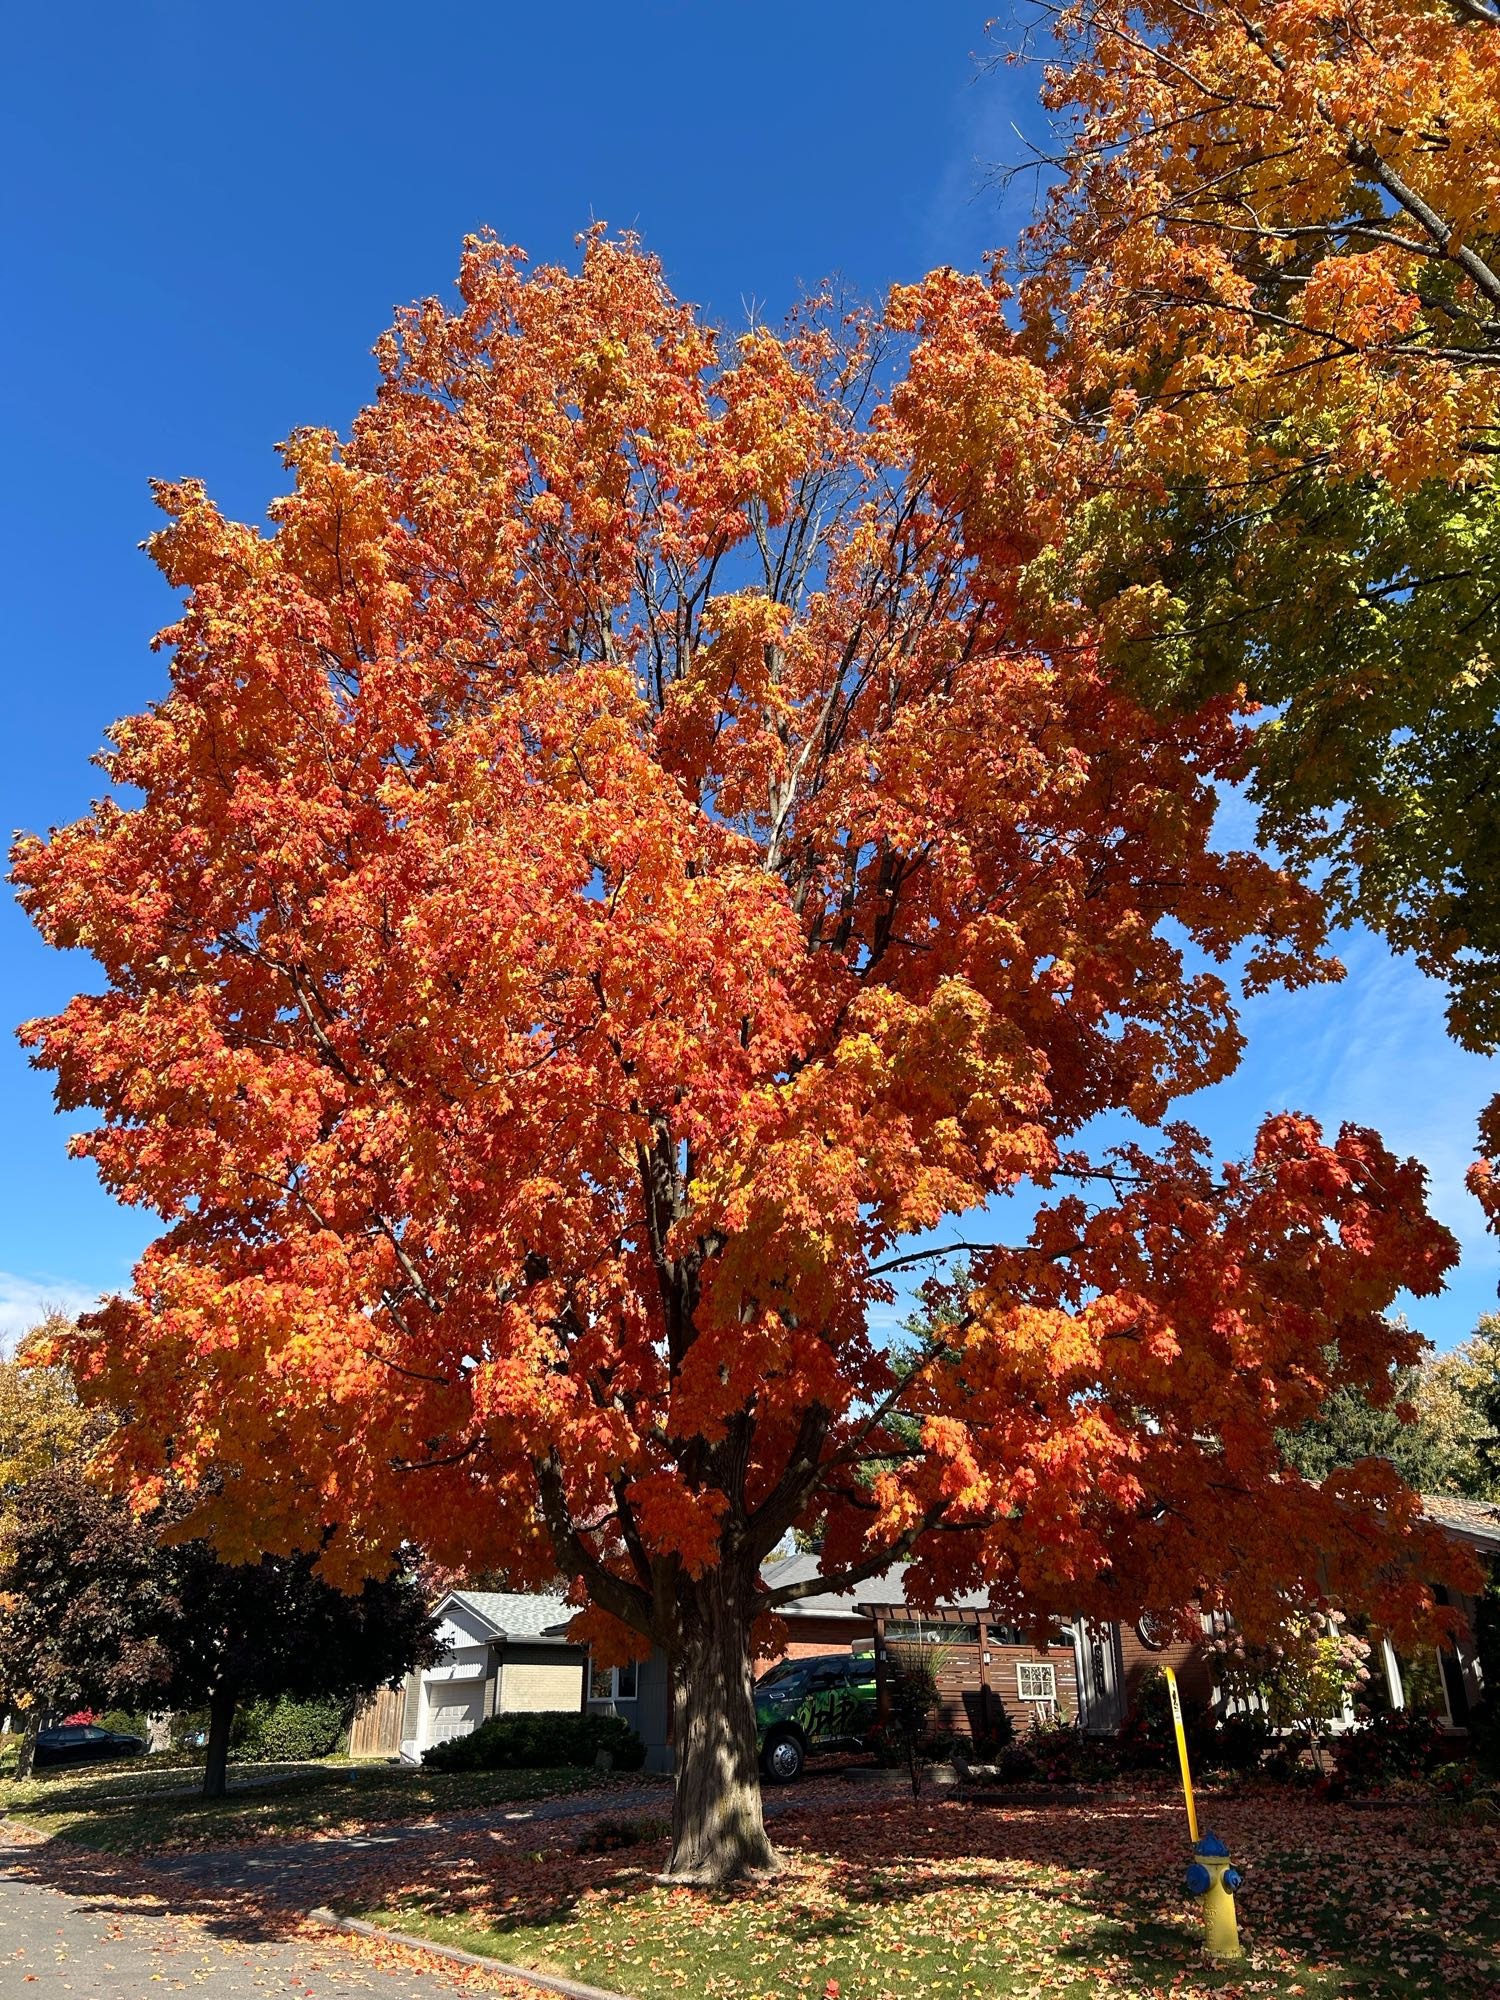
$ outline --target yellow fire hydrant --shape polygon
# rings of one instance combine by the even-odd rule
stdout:
[[[1186,1886],[1190,1892],[1202,1898],[1206,1953],[1218,1961],[1237,1960],[1243,1955],[1238,1936],[1234,1894],[1243,1879],[1231,1863],[1227,1847],[1210,1832],[1194,1844],[1194,1859],[1187,1869]]]
[[[1179,1758],[1190,1837],[1195,1858],[1187,1869],[1186,1884],[1190,1892],[1203,1898],[1206,1954],[1218,1961],[1234,1961],[1244,1956],[1239,1941],[1233,1896],[1242,1881],[1240,1874],[1230,1863],[1228,1848],[1211,1832],[1200,1839],[1180,1696],[1173,1668],[1164,1669]]]

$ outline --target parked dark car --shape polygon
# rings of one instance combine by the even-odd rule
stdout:
[[[120,1759],[142,1755],[147,1751],[147,1742],[139,1736],[111,1731],[95,1725],[71,1724],[38,1732],[34,1761],[37,1766]]]
[[[757,1683],[755,1693],[757,1735],[763,1772],[772,1783],[788,1783],[800,1776],[808,1754],[816,1750],[856,1748],[863,1744],[876,1719],[876,1672],[873,1658],[836,1654],[785,1661],[769,1670]]]

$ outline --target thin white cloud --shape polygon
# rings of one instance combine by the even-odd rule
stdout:
[[[40,1279],[0,1270],[0,1354],[9,1353],[24,1334],[54,1311],[60,1311],[71,1317],[98,1304],[98,1294],[67,1280],[48,1278]]]
[[[1049,141],[1048,117],[1038,101],[1040,80],[1037,63],[1044,45],[1038,44],[1019,65],[1000,60],[1018,44],[1016,34],[997,31],[976,48],[962,85],[953,93],[950,147],[922,217],[927,258],[971,268],[992,248],[1013,245],[1018,234],[1035,218],[1052,173],[1035,156]],[[1022,168],[1006,183],[997,178],[999,168]]]

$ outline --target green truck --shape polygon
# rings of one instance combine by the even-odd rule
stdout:
[[[799,1776],[811,1751],[862,1747],[876,1719],[876,1675],[873,1657],[855,1657],[846,1653],[787,1660],[770,1669],[756,1684],[755,1701],[758,1745],[763,1772],[770,1783],[790,1783]]]

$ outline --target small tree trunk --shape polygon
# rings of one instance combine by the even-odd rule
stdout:
[[[41,1709],[35,1705],[27,1714],[18,1751],[16,1775],[18,1781],[26,1781],[32,1776],[37,1742],[42,1722]]]
[[[756,1739],[750,1630],[753,1619],[753,1581],[716,1569],[686,1588],[679,1602],[680,1645],[670,1658],[676,1767],[672,1849],[664,1880],[715,1888],[747,1874],[773,1872],[779,1862],[764,1829]]]
[[[236,1692],[232,1687],[222,1686],[213,1691],[210,1702],[210,1721],[203,1786],[201,1796],[205,1798],[223,1798],[227,1790],[227,1765],[231,1728],[237,1704]]]

